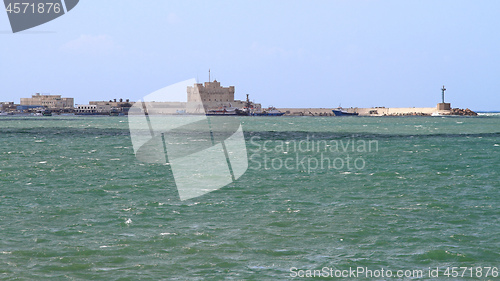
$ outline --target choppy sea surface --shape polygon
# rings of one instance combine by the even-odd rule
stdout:
[[[486,277],[487,267],[500,268],[500,118],[497,113],[474,118],[410,117],[393,118],[331,117],[241,117],[247,143],[249,167],[245,174],[230,185],[197,198],[180,201],[169,164],[143,164],[135,158],[126,117],[0,117],[0,280],[288,280],[329,269],[333,275],[360,267],[378,273],[392,271],[393,277],[371,277],[378,280],[496,280],[492,269]],[[466,267],[465,276],[447,278],[445,269]],[[397,270],[421,270],[423,276],[396,277]],[[429,275],[429,269],[439,269],[438,277]],[[357,280],[367,276],[350,276],[341,279]],[[478,277],[478,267],[483,275]]]

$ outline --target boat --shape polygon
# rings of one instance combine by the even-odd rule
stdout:
[[[112,108],[110,111],[109,115],[112,116],[119,116],[120,114],[120,110],[116,108]]]
[[[52,112],[49,110],[47,109],[43,111],[42,114],[44,116],[52,116]]]
[[[444,117],[448,118],[452,117],[450,118],[457,117],[472,117],[470,116],[448,114],[436,113],[436,112],[429,115],[432,117]]]
[[[217,109],[209,110],[206,113],[207,116],[229,116],[244,115],[248,115],[248,113],[238,108],[232,107],[228,107],[224,106]]]
[[[354,113],[348,112],[342,108],[340,107],[338,108],[332,110],[332,111],[335,116],[356,116],[360,115],[358,113]]]
[[[281,112],[274,107],[273,108],[272,106],[267,109],[261,112],[254,112],[250,114],[253,116],[281,116],[285,114],[284,112]]]

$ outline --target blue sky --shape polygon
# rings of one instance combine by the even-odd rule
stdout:
[[[91,100],[106,100],[117,98],[137,100],[154,91],[174,83],[192,78],[208,81],[208,68],[216,79],[226,86],[235,85],[237,99],[244,99],[246,94],[264,106],[289,107],[370,107],[375,106],[398,107],[431,107],[440,101],[440,89],[444,84],[447,89],[447,100],[454,107],[488,110],[500,109],[500,78],[500,38],[498,34],[500,1],[426,1],[371,1],[367,0],[257,1],[180,1],[82,0],[74,9],[62,17],[24,32],[12,34],[6,12],[0,13],[0,101],[15,101],[38,92],[74,97],[76,103],[83,104]]]

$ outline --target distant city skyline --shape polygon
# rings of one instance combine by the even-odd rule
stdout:
[[[453,107],[468,108],[479,111],[500,110],[500,82],[496,76],[500,69],[499,39],[496,35],[500,20],[497,15],[500,5],[498,1],[381,1],[319,1],[153,1],[144,3],[128,0],[111,0],[99,2],[81,1],[69,14],[37,27],[12,35],[6,12],[0,12],[0,56],[1,66],[0,101],[19,103],[20,99],[39,93],[75,98],[75,104],[85,104],[92,101],[126,98],[132,102],[160,88],[192,78],[202,82],[208,81],[208,70],[211,69],[211,80],[217,79],[224,86],[235,86],[235,99],[244,100],[246,95],[263,106],[290,107],[433,107],[441,101],[441,86],[446,86],[446,99]]]

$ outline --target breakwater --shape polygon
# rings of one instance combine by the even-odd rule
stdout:
[[[357,113],[361,116],[420,116],[443,115],[462,115],[473,116],[477,115],[475,112],[469,109],[460,109],[456,108],[443,110],[438,109],[438,107],[416,107],[394,108],[379,107],[365,108],[352,107],[350,108],[341,108],[345,111],[351,113]],[[332,109],[334,108],[278,108],[279,111],[284,112],[288,116],[333,116]]]

